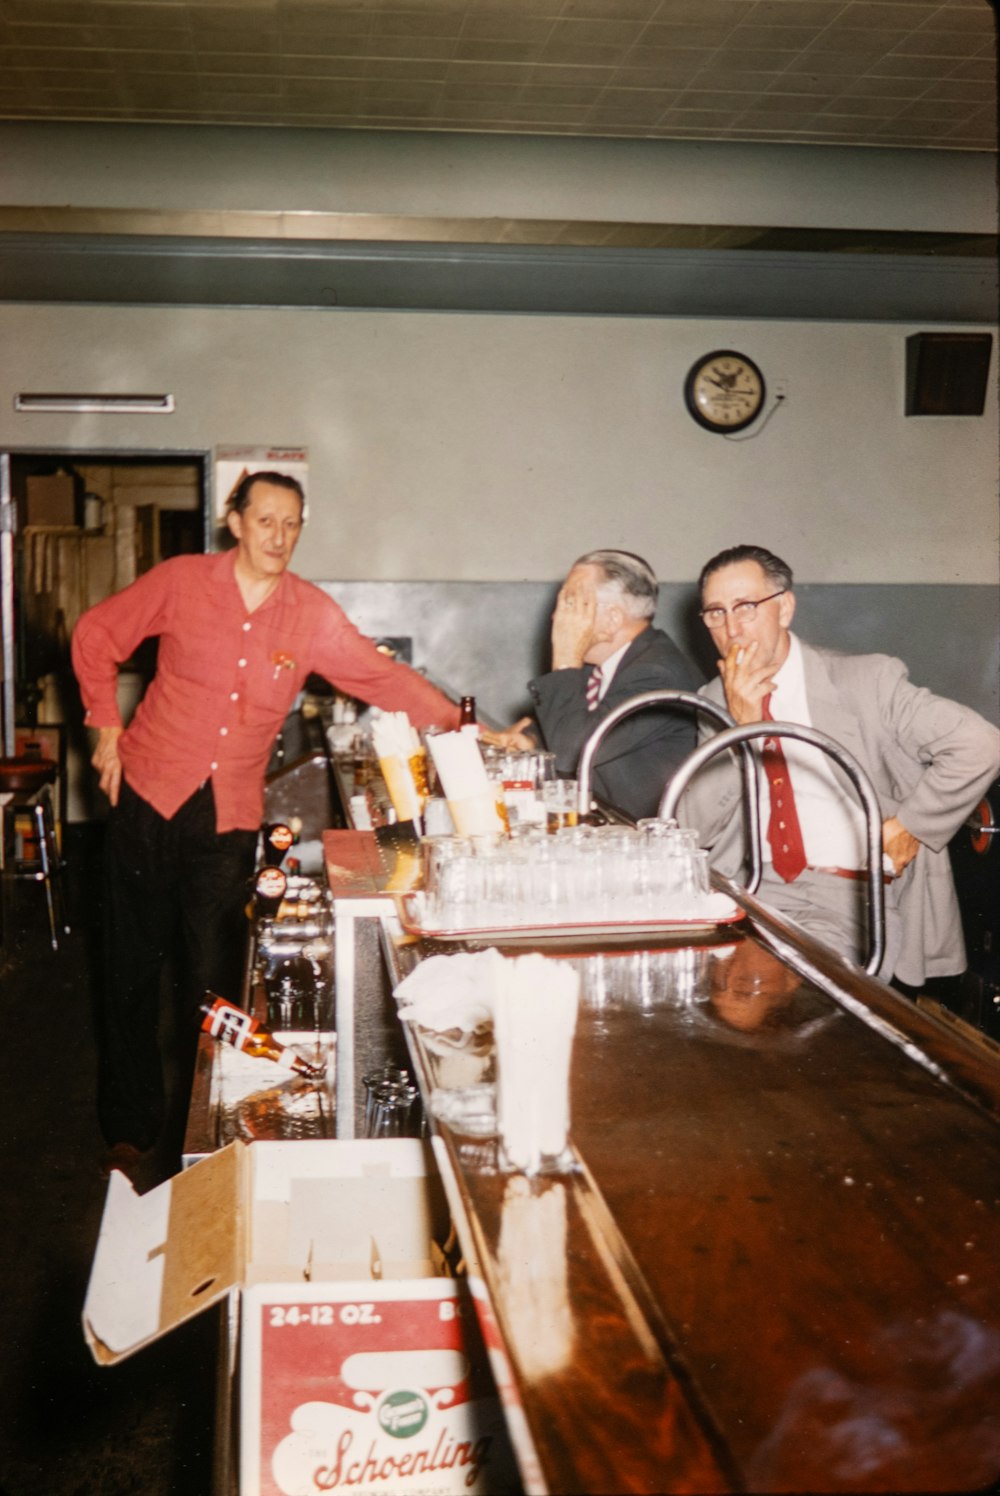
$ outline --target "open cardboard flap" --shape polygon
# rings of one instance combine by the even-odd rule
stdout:
[[[448,1229],[447,1201],[428,1146],[416,1138],[379,1140],[231,1143],[145,1195],[138,1196],[123,1174],[112,1172],[83,1314],[84,1335],[98,1364],[114,1364],[223,1298],[232,1288],[270,1281],[289,1284],[427,1278],[441,1271],[442,1253],[435,1240],[443,1241]]]
[[[238,1140],[146,1194],[138,1196],[123,1173],[112,1171],[83,1313],[84,1334],[96,1361],[104,1366],[116,1363],[223,1298],[242,1278],[248,1197],[249,1149]]]

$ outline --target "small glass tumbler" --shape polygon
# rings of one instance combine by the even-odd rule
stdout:
[[[387,1062],[362,1076],[362,1081],[366,1091],[365,1128],[366,1135],[371,1135],[370,1130],[374,1116],[376,1093],[380,1087],[387,1085],[410,1084],[409,1072],[391,1062]]]
[[[553,779],[542,782],[542,798],[546,811],[547,830],[552,833],[567,827],[576,826],[578,822],[578,782],[574,779]]]
[[[418,1093],[417,1088],[409,1079],[407,1071],[388,1065],[380,1071],[363,1077],[367,1089],[366,1104],[365,1135],[370,1138],[411,1136],[413,1128],[413,1109]]]

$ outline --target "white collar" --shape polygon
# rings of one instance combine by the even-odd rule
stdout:
[[[601,676],[598,700],[603,699],[618,668],[626,652],[634,641],[630,639],[610,656],[600,666]]]

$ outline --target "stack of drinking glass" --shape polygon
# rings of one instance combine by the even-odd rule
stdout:
[[[417,896],[420,924],[427,930],[457,931],[499,927],[650,923],[718,918],[720,895],[710,893],[707,853],[698,849],[695,832],[652,819],[635,827],[566,825],[549,834],[543,825],[523,827],[514,835],[426,837],[421,844],[423,893]]]

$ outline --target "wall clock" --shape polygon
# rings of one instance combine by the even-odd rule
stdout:
[[[685,382],[684,395],[688,410],[696,422],[710,432],[725,434],[742,430],[756,419],[764,404],[766,388],[762,372],[749,357],[733,350],[717,350],[699,358],[690,369]]]

